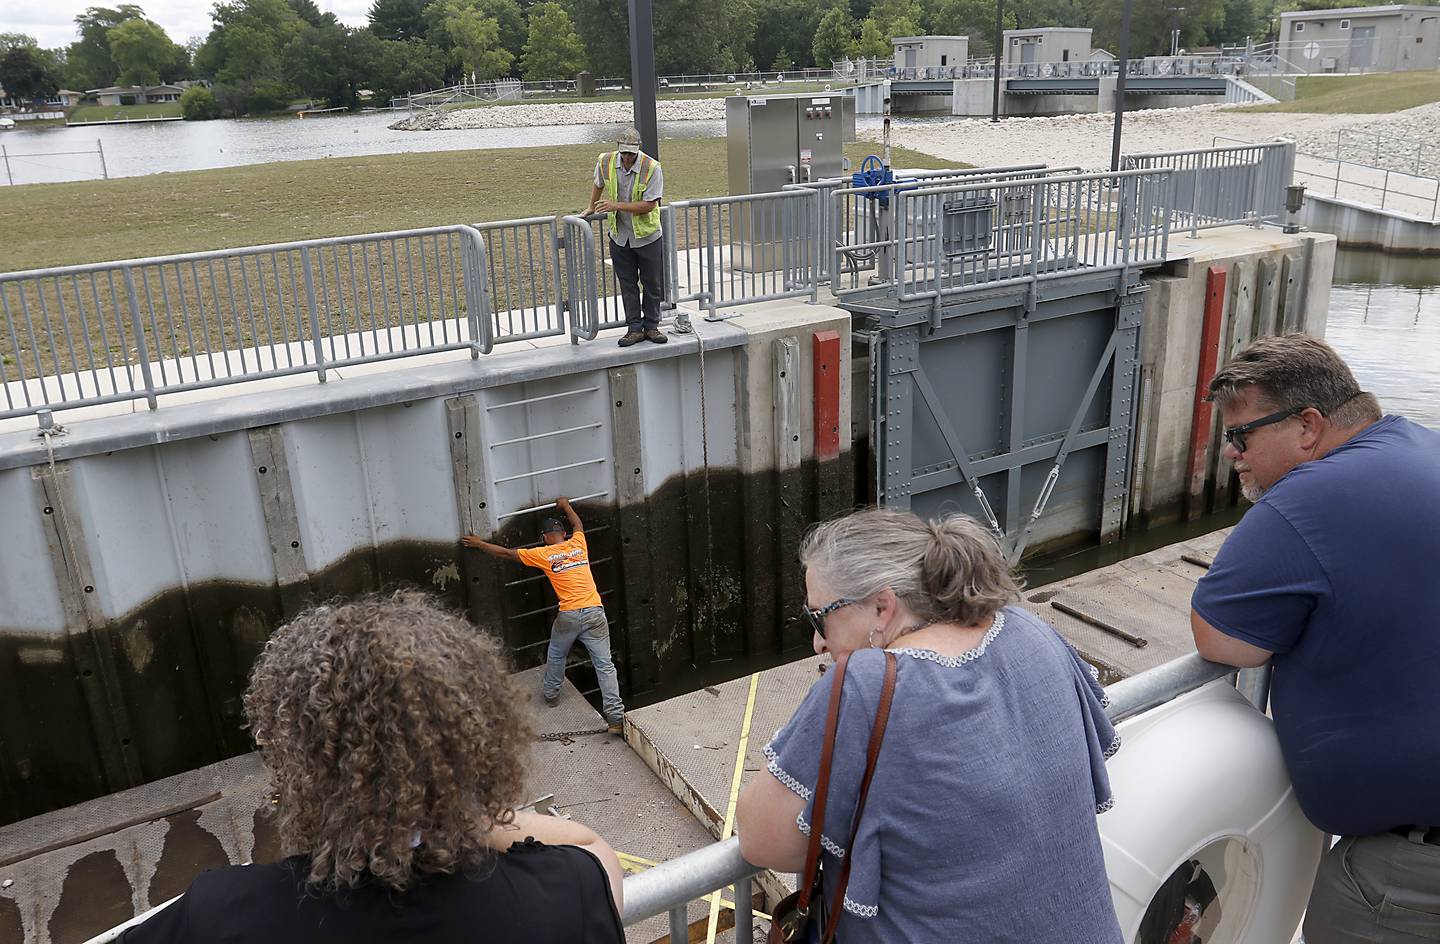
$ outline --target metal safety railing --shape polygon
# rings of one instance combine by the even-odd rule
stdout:
[[[846,288],[856,289],[866,277],[865,287],[896,284],[896,253],[885,251],[896,239],[893,209],[902,193],[919,189],[984,182],[998,183],[1080,172],[1080,167],[1049,168],[1041,162],[993,167],[896,172],[896,180],[887,184],[855,187],[852,177],[794,186],[812,186],[822,190],[828,209],[821,221],[823,241],[832,248],[824,261],[822,273],[838,297]]]
[[[672,306],[692,300],[713,319],[722,305],[740,305],[805,296],[816,302],[820,278],[822,244],[819,236],[822,211],[820,194],[807,190],[783,190],[771,192],[681,201],[662,207],[662,225],[665,236],[667,299]]]
[[[668,915],[670,941],[689,941],[688,906],[693,902],[733,889],[735,941],[750,941],[754,934],[754,915],[751,907],[754,878],[764,870],[745,861],[740,851],[738,838],[731,837],[626,877],[623,889],[623,922],[628,927],[662,914]],[[1262,711],[1268,703],[1269,667],[1236,672],[1233,668],[1204,660],[1192,653],[1106,687],[1107,716],[1117,724],[1216,680],[1232,675],[1241,693]],[[90,940],[87,944],[112,944],[126,928],[139,924],[175,900],[169,901]]]
[[[485,282],[487,286],[494,344],[567,334],[566,314],[569,282],[561,251],[563,222],[553,217],[534,217],[523,219],[474,224],[485,239]]]
[[[1122,156],[1122,167],[1129,169],[1169,169],[1170,203],[1176,227],[1187,229],[1194,235],[1201,229],[1245,223],[1258,227],[1267,222],[1278,222],[1284,214],[1285,187],[1291,182],[1295,161],[1295,144],[1289,141],[1250,143]]]
[[[1050,175],[1042,171],[1020,171],[975,182],[896,190],[891,194],[893,210],[873,223],[851,229],[853,242],[837,245],[831,289],[839,297],[881,291],[901,301],[935,299],[976,287],[1048,278],[1079,270],[1109,270],[1150,264],[1165,259],[1170,228],[1168,169]],[[855,194],[865,196],[875,188],[842,188],[832,195],[842,211]],[[864,266],[873,273],[861,284],[858,274]],[[842,275],[848,268],[853,275],[847,288]]]
[[[322,381],[333,368],[461,349],[476,357],[506,343],[567,335],[574,344],[625,323],[623,297],[610,259],[608,222],[605,215],[542,217],[325,239],[0,274],[0,418],[144,398],[153,410],[158,396],[250,380],[313,372]],[[1191,229],[1279,220],[1294,165],[1294,144],[1280,142],[1128,156],[1123,171],[1085,173],[1037,164],[911,172],[888,184],[854,187],[854,177],[804,182],[774,192],[678,201],[661,207],[664,305],[692,303],[716,320],[722,308],[804,296],[815,303],[824,284],[840,299],[860,292],[908,302],[1011,281],[1049,278],[1080,270],[1128,269],[1165,260],[1172,223]]]
[[[52,409],[143,399],[154,409],[157,396],[262,378],[313,372],[322,383],[330,369],[426,353],[468,349],[475,358],[492,349],[484,238],[473,226],[448,226],[0,274],[0,419]]]

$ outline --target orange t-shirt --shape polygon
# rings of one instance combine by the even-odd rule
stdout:
[[[558,598],[560,611],[575,610],[603,605],[590,569],[587,543],[583,531],[577,531],[567,540],[556,544],[517,550],[521,563],[545,571]]]

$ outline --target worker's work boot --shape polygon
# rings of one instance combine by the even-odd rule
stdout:
[[[618,346],[623,347],[628,347],[646,339],[646,335],[643,331],[634,330],[628,332],[618,340]]]
[[[654,343],[667,343],[668,339],[666,335],[656,328],[649,328],[644,330],[644,338]]]

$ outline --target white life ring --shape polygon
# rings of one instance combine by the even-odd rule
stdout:
[[[1206,914],[1213,926],[1204,937],[1206,944],[1274,944],[1294,939],[1323,849],[1323,836],[1305,817],[1296,801],[1272,723],[1222,679],[1118,725],[1123,747],[1107,763],[1115,807],[1097,819],[1112,893],[1124,940],[1135,944],[1147,909],[1167,879],[1184,866],[1192,874],[1202,870],[1215,887],[1217,908]]]

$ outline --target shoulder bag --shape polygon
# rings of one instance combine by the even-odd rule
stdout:
[[[774,910],[768,942],[772,944],[805,941],[812,917],[822,919],[819,937],[822,944],[832,943],[841,913],[853,856],[849,854],[843,859],[834,889],[834,898],[827,916],[823,900],[820,852],[842,688],[849,653],[836,658],[814,800],[811,829],[804,868],[796,891],[782,900]],[[897,658],[887,650],[885,677],[869,741],[866,766],[859,790],[846,849],[852,852],[883,739],[896,683]]]

